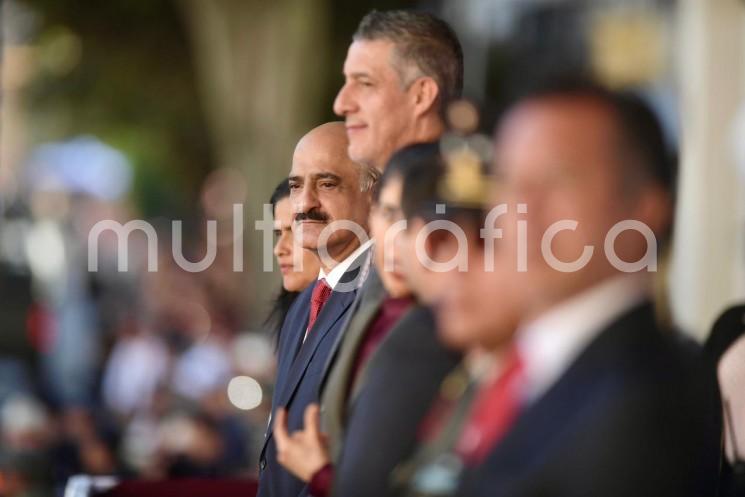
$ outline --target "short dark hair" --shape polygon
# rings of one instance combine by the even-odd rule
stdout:
[[[483,207],[463,206],[448,200],[444,194],[442,186],[448,172],[448,167],[441,152],[440,143],[413,145],[402,149],[393,156],[388,167],[392,165],[399,167],[403,174],[403,183],[401,203],[401,208],[404,218],[409,222],[415,219],[422,219],[425,223],[440,219],[445,219],[454,222],[461,227],[468,236],[479,238],[479,229],[483,224],[485,214]],[[438,205],[445,208],[441,211],[437,210]]]
[[[415,65],[423,75],[433,78],[437,83],[439,90],[439,107],[442,112],[449,102],[460,97],[462,93],[464,67],[462,47],[453,29],[444,21],[429,13],[410,10],[397,10],[383,11],[373,10],[364,16],[353,36],[353,40],[389,40],[394,43],[396,56],[401,62]],[[398,69],[405,84],[411,83],[405,80],[400,67]]]
[[[445,165],[440,150],[439,143],[428,143],[408,146],[401,149],[392,156],[388,167],[393,167],[403,172],[403,183],[401,203],[401,207],[404,217],[408,220],[421,216],[424,212],[433,211],[436,203],[441,203],[442,199],[440,194],[439,187],[445,172]]]
[[[677,179],[677,158],[668,146],[662,126],[654,111],[640,96],[630,91],[611,90],[590,77],[550,76],[528,85],[525,90],[512,96],[506,109],[511,109],[526,101],[554,98],[585,99],[598,102],[609,110],[616,124],[619,138],[618,149],[620,159],[624,166],[623,174],[625,182],[629,183],[639,179],[653,181],[659,185],[674,197]]]
[[[430,163],[429,159],[435,160],[438,153],[438,145],[435,143],[422,143],[407,146],[394,153],[389,160],[385,168],[376,185],[373,195],[373,199],[376,203],[379,200],[380,192],[391,179],[398,178],[405,179],[411,170],[417,167],[421,162],[423,168]]]

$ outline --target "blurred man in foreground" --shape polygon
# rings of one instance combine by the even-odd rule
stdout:
[[[390,485],[396,489],[396,494],[449,494],[456,486],[463,467],[458,455],[483,451],[495,430],[491,429],[476,437],[464,426],[473,411],[481,422],[496,420],[494,428],[498,429],[508,417],[499,415],[501,399],[492,397],[494,385],[500,384],[502,373],[511,369],[513,336],[525,302],[515,280],[520,276],[510,264],[501,245],[495,252],[486,246],[481,236],[484,224],[489,179],[485,174],[485,159],[476,150],[461,143],[453,154],[448,154],[448,171],[430,187],[432,193],[428,202],[418,205],[410,201],[410,191],[433,179],[412,175],[408,178],[404,192],[404,210],[410,223],[408,229],[410,257],[415,257],[417,233],[434,229],[451,232],[438,243],[434,260],[444,263],[458,263],[456,267],[437,273],[442,288],[433,300],[440,341],[464,352],[464,359],[442,383],[438,396],[430,406],[418,427],[419,448],[389,476]]]
[[[366,272],[367,251],[371,243],[366,236],[372,189],[378,176],[377,170],[357,164],[348,158],[346,134],[342,123],[327,123],[312,130],[302,138],[296,147],[289,179],[290,195],[294,212],[294,232],[303,247],[317,254],[321,264],[318,281],[302,293],[293,304],[283,324],[278,345],[278,373],[272,404],[272,418],[279,408],[285,412],[288,427],[293,430],[303,426],[303,414],[307,405],[317,401],[320,377],[332,346]],[[294,497],[307,494],[306,484],[283,469],[277,461],[275,439],[270,423],[260,457],[259,496]],[[360,234],[348,229],[338,229],[339,223],[351,223],[364,231]]]
[[[507,388],[496,389],[490,397],[501,399],[488,421],[479,417],[476,407],[468,416],[463,432],[472,432],[476,450],[460,450],[455,453],[466,471],[455,494],[463,496],[677,496],[711,495],[716,456],[707,451],[710,439],[694,349],[658,326],[649,295],[649,272],[656,269],[657,244],[667,243],[673,212],[674,172],[657,119],[640,100],[584,83],[565,83],[542,89],[520,99],[510,107],[497,131],[495,166],[506,186],[505,246],[517,268],[524,273],[523,287],[529,306],[516,334],[513,368]],[[488,445],[477,442],[488,434]],[[496,418],[503,419],[503,426],[495,427]]]

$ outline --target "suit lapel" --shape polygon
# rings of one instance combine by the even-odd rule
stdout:
[[[322,420],[324,431],[328,434],[331,445],[332,454],[336,454],[340,447],[347,401],[351,378],[350,377],[360,345],[364,338],[371,322],[379,310],[382,302],[385,297],[385,291],[382,285],[367,286],[367,282],[358,296],[354,313],[350,312],[351,318],[345,325],[339,335],[343,340],[339,347],[337,356],[329,368],[327,385],[322,389],[322,401],[323,415]]]
[[[305,318],[297,317],[294,322],[293,336],[288,336],[289,342],[280,352],[290,352],[298,347],[300,352],[293,358],[287,357],[287,360],[282,363],[286,365],[278,370],[277,385],[283,385],[280,390],[275,392],[273,399],[272,410],[261,452],[261,457],[264,456],[268,443],[273,435],[272,418],[277,407],[281,406],[286,407],[290,402],[318,346],[323,338],[353,302],[357,292],[334,292],[331,296],[319,315],[305,342],[302,341],[308,320],[308,306],[304,305],[299,311],[305,311]]]
[[[331,348],[325,363],[319,389],[322,393],[324,387],[342,344],[346,331],[355,317],[359,310],[371,285],[375,285],[376,280],[382,286],[378,278],[374,268],[370,269],[373,248],[370,248],[361,254],[353,263],[348,273],[343,279],[347,280],[352,279],[359,274],[363,279],[351,308],[345,317],[345,321],[341,327],[341,331],[337,336]]]
[[[417,304],[413,304],[401,317],[394,325],[362,368],[355,379],[349,394],[347,405],[351,405],[356,401],[357,397],[364,386],[368,372],[380,350],[381,350],[390,342],[396,342],[399,347],[410,340],[419,340],[421,336],[420,330],[424,329],[434,334],[435,326],[434,318],[428,309],[421,307]]]
[[[573,427],[572,420],[583,418],[583,410],[593,409],[594,403],[590,399],[604,389],[613,388],[615,360],[618,355],[627,353],[629,348],[653,339],[654,329],[645,326],[644,322],[654,322],[651,306],[645,303],[631,311],[604,330],[580,355],[553,387],[522,413],[505,437],[492,451],[482,468],[493,473],[504,471],[506,477],[510,477],[514,467],[523,467],[525,462],[546,451],[565,429]]]
[[[277,406],[288,406],[309,364],[322,340],[338,320],[342,318],[357,295],[357,290],[349,292],[333,292],[318,317],[304,344],[303,339],[309,318],[310,301],[313,286],[312,285],[298,297],[297,305],[293,304],[292,320],[286,319],[287,328],[283,330],[283,335],[288,340],[279,346],[280,360],[276,385],[278,389],[273,397],[272,416]],[[368,270],[370,250],[366,250],[356,258],[340,281],[347,282],[354,280],[362,271],[364,279]],[[261,453],[262,458],[273,432],[271,425],[271,415]]]
[[[309,304],[313,287],[312,285],[299,295],[292,305],[282,326],[280,341],[277,352],[278,358],[276,385],[284,385],[290,373],[296,357],[302,344],[303,335],[309,319]],[[279,392],[275,391],[272,400],[272,407],[261,451],[260,458],[264,457],[267,445],[272,433],[272,418],[280,399]]]
[[[331,296],[319,315],[315,324],[309,332],[305,342],[300,346],[300,350],[291,365],[279,399],[278,405],[287,405],[290,401],[312,358],[318,346],[332,327],[344,314],[356,296],[356,292],[333,292]]]
[[[351,347],[356,350],[371,320],[379,309],[386,294],[383,285],[375,271],[371,271],[369,276],[358,293],[352,308],[346,317],[346,321],[342,327],[342,331],[337,337],[324,369],[322,385],[322,391],[324,390],[326,381],[331,381],[330,375],[338,369],[338,364],[344,361],[340,354]]]
[[[353,318],[349,328],[345,333],[345,338],[340,350],[337,362],[334,366],[333,375],[339,375],[342,382],[338,384],[344,391],[343,397],[346,397],[346,393],[353,367],[358,354],[359,348],[362,343],[373,320],[381,308],[382,303],[385,297],[385,292],[375,292],[361,302],[358,313]]]

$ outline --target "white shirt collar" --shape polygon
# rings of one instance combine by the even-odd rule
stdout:
[[[335,288],[342,277],[347,271],[351,265],[357,258],[360,255],[373,244],[373,240],[369,239],[361,245],[355,251],[329,271],[328,275],[324,272],[323,268],[320,269],[318,279],[325,278],[326,282],[331,288],[332,290]]]
[[[626,311],[643,301],[648,295],[648,279],[645,273],[621,274],[600,283],[565,301],[560,303],[530,322],[523,324],[517,331],[517,346],[524,364],[525,395],[528,402],[535,400],[557,381],[585,347],[608,325]]]

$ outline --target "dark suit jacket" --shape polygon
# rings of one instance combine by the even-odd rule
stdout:
[[[645,304],[630,311],[610,325],[586,348],[558,381],[520,416],[508,434],[493,450],[482,465],[464,473],[458,494],[462,497],[536,496],[609,497],[677,497],[713,495],[717,455],[709,449],[712,432],[706,406],[702,375],[695,356],[672,334],[665,334],[657,327],[651,304]]]
[[[460,361],[458,354],[448,350],[438,342],[433,316],[427,308],[417,306],[405,314],[386,337],[361,373],[364,379],[357,394],[353,396],[347,419],[345,436],[340,457],[336,466],[332,495],[342,497],[382,497],[389,495],[388,484],[390,474],[397,465],[411,454],[415,447],[417,430],[439,390],[442,380]]]
[[[329,450],[332,462],[338,460],[342,445],[346,422],[348,402],[348,394],[352,393],[350,382],[359,348],[363,342],[369,327],[378,313],[387,294],[376,271],[371,271],[350,310],[342,332],[338,335],[336,344],[329,361],[321,389],[322,429],[328,438]]]
[[[345,320],[345,316],[355,298],[357,291],[342,292],[334,291],[323,308],[304,344],[303,339],[308,322],[311,296],[313,285],[300,294],[291,307],[283,324],[278,347],[277,377],[272,404],[272,419],[278,406],[288,409],[287,425],[290,432],[302,429],[304,424],[303,415],[309,403],[318,402],[319,385],[328,356]],[[259,497],[295,497],[307,495],[306,484],[284,469],[277,461],[275,444],[270,419],[260,457]],[[358,256],[340,281],[347,282],[357,277],[368,257],[369,250]]]

